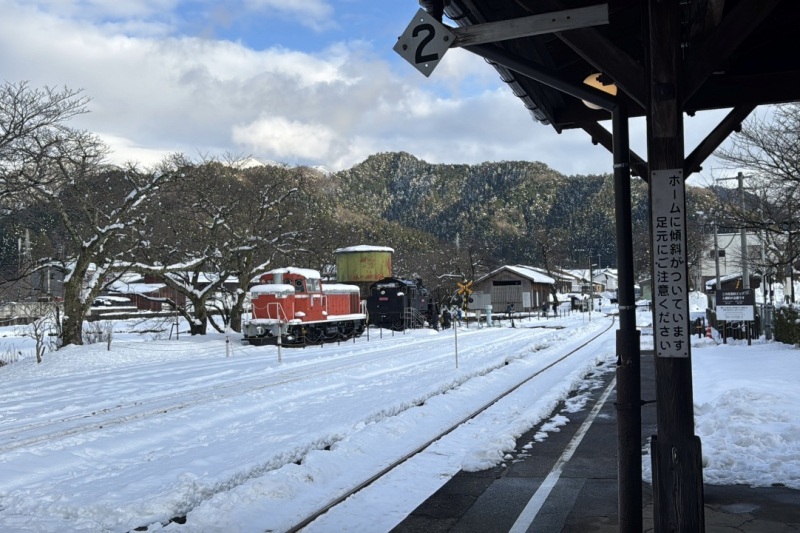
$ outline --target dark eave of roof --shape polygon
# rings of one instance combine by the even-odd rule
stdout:
[[[704,110],[795,101],[800,97],[800,55],[794,52],[796,27],[800,26],[800,4],[795,0],[690,0],[684,2],[685,50],[681,88],[684,95],[684,111],[688,113]],[[568,83],[580,85],[588,75],[600,71],[621,89],[618,99],[633,117],[644,116],[648,90],[646,72],[647,52],[643,43],[647,43],[647,0],[609,0],[608,5],[609,24],[550,34],[506,40],[489,45],[558,77]],[[551,125],[558,131],[570,128],[582,128],[585,123],[609,119],[608,111],[589,109],[578,99],[552,87],[495,63],[501,78],[521,100],[537,121]],[[513,19],[533,15],[599,4],[583,0],[451,0],[445,12],[459,27]]]
[[[800,54],[794,53],[796,28],[800,27],[800,3],[796,0],[681,0],[683,30],[681,76],[672,90],[678,90],[683,112],[691,115],[698,111],[717,109],[732,109],[727,116],[686,159],[685,168],[687,175],[699,170],[703,162],[758,105],[800,101]],[[629,118],[645,116],[651,92],[647,70],[651,39],[648,12],[651,0],[609,0],[607,4],[608,24],[464,47],[486,58],[536,121],[551,126],[557,131],[580,128],[590,135],[592,142],[601,144],[611,151],[612,135],[598,122],[610,119],[609,107],[597,110],[588,108],[577,95],[594,90],[582,84],[585,77],[598,72],[618,86],[620,92],[611,100],[613,106],[623,106]],[[473,26],[599,5],[598,1],[584,0],[418,0],[430,12],[435,4],[445,4],[445,16],[460,27]],[[638,154],[631,153],[631,168],[635,175],[645,176],[646,164]],[[610,97],[595,91],[606,103]]]

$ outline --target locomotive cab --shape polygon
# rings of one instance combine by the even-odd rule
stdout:
[[[363,332],[366,315],[361,312],[357,286],[338,286],[329,291],[325,291],[318,271],[291,267],[270,271],[259,277],[250,291],[252,317],[242,322],[243,340],[251,344],[298,344],[319,343],[331,339],[341,339],[359,335]]]
[[[370,287],[370,293],[367,300],[367,307],[369,315],[369,323],[381,327],[386,327],[398,331],[410,327],[422,327],[427,319],[428,291],[419,281],[415,281],[392,278],[386,278],[376,282]]]

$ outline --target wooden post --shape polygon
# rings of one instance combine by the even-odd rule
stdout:
[[[690,346],[679,346],[684,355],[675,355],[675,344],[666,336],[676,334],[681,324],[665,322],[674,318],[662,315],[658,298],[660,286],[672,294],[677,292],[684,301],[661,301],[686,310],[684,328],[689,329],[688,300],[688,273],[685,263],[685,249],[681,250],[684,261],[681,277],[680,256],[670,256],[670,270],[662,270],[654,248],[653,265],[654,328],[660,328],[659,321],[664,325],[663,330],[655,332],[656,399],[657,403],[657,434],[652,441],[654,508],[655,532],[704,532],[703,490],[700,441],[694,434],[693,399]],[[681,7],[678,1],[649,0],[649,55],[648,150],[651,183],[650,205],[652,214],[655,202],[664,200],[654,196],[663,190],[664,181],[680,182],[673,191],[683,201],[685,190],[683,179],[684,155],[681,83]],[[680,208],[685,229],[685,202]],[[679,314],[674,306],[670,311],[672,315]]]

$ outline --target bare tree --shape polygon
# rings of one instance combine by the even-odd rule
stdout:
[[[42,260],[43,264],[58,263],[66,273],[64,280],[64,316],[61,344],[83,344],[82,328],[84,319],[93,301],[105,286],[120,274],[120,265],[126,262],[138,245],[137,230],[147,222],[149,202],[169,177],[157,173],[142,171],[132,166],[125,169],[100,167],[84,168],[84,164],[91,167],[91,155],[84,155],[77,167],[61,164],[58,168],[68,182],[58,194],[43,195],[50,203],[56,205],[72,252],[64,261]]]
[[[41,363],[47,350],[53,348],[52,344],[48,341],[51,335],[59,333],[59,309],[56,304],[39,302],[34,304],[29,309],[31,315],[31,321],[26,325],[20,327],[20,335],[33,339],[36,359],[37,363]]]
[[[716,151],[715,156],[737,170],[742,170],[746,175],[767,177],[773,186],[778,188],[791,187],[800,182],[800,104],[793,103],[768,107],[750,116],[742,125],[741,129],[733,134],[729,146]]]
[[[744,191],[714,187],[718,197],[720,217],[733,229],[745,228],[748,233],[759,233],[763,244],[762,251],[746,251],[749,263],[754,265],[754,270],[768,277],[781,276],[784,270],[792,271],[800,258],[800,248],[794,243],[800,232],[800,212],[797,208],[800,204],[800,105],[793,103],[768,107],[750,116],[742,125],[741,129],[732,136],[730,145],[715,152],[715,156],[744,175]]]
[[[234,331],[240,331],[248,285],[252,279],[270,267],[277,257],[292,256],[298,252],[310,233],[316,231],[315,225],[319,222],[316,203],[316,186],[321,177],[317,172],[305,167],[290,168],[279,166],[262,166],[248,169],[239,175],[238,180],[243,186],[242,194],[238,199],[239,203],[226,227],[231,245],[230,256],[239,285],[234,295],[231,311],[231,326]]]
[[[66,123],[70,118],[85,112],[88,100],[80,95],[80,91],[44,89],[36,90],[22,83],[4,85],[0,90],[0,119],[3,123],[0,132],[0,179],[3,185],[0,200],[6,211],[34,210],[51,210],[60,222],[46,238],[59,238],[63,254],[43,255],[31,263],[33,270],[57,267],[63,272],[64,312],[60,341],[61,345],[83,343],[82,328],[84,318],[93,300],[103,287],[115,263],[123,259],[132,246],[130,228],[143,222],[147,213],[142,207],[164,180],[160,174],[141,171],[133,166],[122,169],[105,165],[107,149],[97,137],[87,132],[70,128]]]
[[[295,195],[304,185],[308,169],[267,166],[246,169],[230,161],[207,160],[197,164],[182,156],[171,161],[174,167],[170,172],[176,176],[173,186],[160,197],[158,212],[153,213],[153,231],[149,237],[141,239],[140,260],[135,267],[138,271],[156,276],[169,287],[190,301],[191,309],[178,307],[178,311],[188,320],[191,334],[205,334],[209,323],[215,328],[221,329],[213,320],[209,321],[209,309],[220,303],[226,291],[230,294],[230,305],[223,311],[230,314],[225,320],[234,330],[238,330],[250,280],[269,265],[277,254],[289,253],[299,233],[287,224]]]
[[[32,88],[26,82],[14,83],[7,82],[0,85],[0,207],[4,210],[15,210],[26,203],[25,193],[32,187],[38,188],[57,187],[59,176],[47,170],[53,153],[60,153],[75,137],[75,131],[67,126],[67,122],[76,116],[87,112],[86,106],[89,100],[78,90],[49,88],[39,89]]]

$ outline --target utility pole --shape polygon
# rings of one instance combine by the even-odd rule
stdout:
[[[740,171],[737,176],[740,195],[740,202],[742,213],[741,242],[742,269],[743,289],[750,289],[750,284],[748,266],[747,239],[746,228],[744,222],[745,203],[744,190],[744,176]]]
[[[719,253],[718,241],[717,226],[716,221],[712,221],[713,228],[714,244],[715,266],[715,274],[716,278],[715,283],[715,292],[721,290],[720,285],[720,276]]]
[[[720,270],[719,263],[719,251],[717,229],[716,221],[713,222],[714,236],[715,266],[715,274],[716,278],[715,287],[714,308],[715,316],[716,318],[716,293],[721,290]],[[722,321],[722,332],[723,344],[727,344],[727,337],[725,333],[725,325]],[[719,322],[716,326],[719,332]]]
[[[750,284],[748,264],[747,245],[747,237],[745,219],[744,175],[740,171],[735,178],[718,178],[717,181],[738,180],[738,187],[740,198],[740,204],[742,225],[740,229],[740,247],[742,276],[742,289],[750,289]]]
[[[589,322],[591,322],[591,315],[593,307],[593,281],[591,261],[591,256],[589,256],[588,259],[589,266],[588,270],[589,292],[590,297],[589,306]]]

